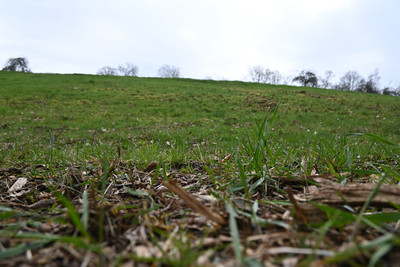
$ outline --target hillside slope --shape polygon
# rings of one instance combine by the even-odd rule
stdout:
[[[390,96],[299,87],[270,85],[240,82],[181,79],[143,78],[84,75],[34,74],[0,72],[0,115],[1,122],[0,133],[7,139],[14,139],[6,133],[23,130],[25,135],[37,136],[52,131],[65,133],[70,137],[79,137],[96,133],[102,136],[129,138],[145,135],[151,139],[181,138],[195,142],[207,141],[220,143],[224,146],[243,136],[253,125],[254,121],[267,116],[269,119],[277,106],[278,112],[271,131],[271,136],[293,143],[302,143],[315,139],[315,135],[330,138],[337,135],[358,132],[366,132],[375,134],[396,142],[400,141],[400,99]]]

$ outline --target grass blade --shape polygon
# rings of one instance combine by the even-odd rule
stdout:
[[[56,191],[54,193],[57,198],[66,208],[69,216],[73,224],[76,226],[83,236],[89,240],[90,238],[90,236],[85,227],[83,223],[81,222],[79,214],[76,210],[75,208],[69,200],[63,195],[60,192]]]
[[[88,230],[89,214],[89,206],[88,195],[87,190],[84,190],[82,197],[83,201],[83,206],[82,221],[83,227],[85,230],[86,231]]]
[[[353,240],[358,232],[360,224],[365,213],[373,198],[375,197],[384,181],[386,179],[385,175],[382,175],[382,177],[376,185],[375,189],[373,190],[366,201],[361,209],[357,218],[353,229],[352,236],[351,236]]]
[[[241,245],[240,237],[238,227],[236,222],[236,218],[237,214],[234,210],[232,206],[230,204],[226,204],[226,207],[229,214],[229,223],[230,233],[232,240],[232,244],[235,255],[236,258],[239,263],[243,263],[243,259],[244,259],[242,250]]]
[[[388,243],[386,243],[378,247],[377,251],[372,256],[368,265],[368,267],[371,267],[376,266],[380,259],[387,253],[392,249],[393,245],[394,244]]]
[[[250,199],[249,198],[248,186],[246,176],[244,170],[243,163],[242,165],[241,159],[238,152],[237,160],[237,164],[239,169],[239,174],[241,182],[241,184],[242,184],[246,199]]]
[[[21,254],[26,252],[27,250],[31,250],[39,248],[45,245],[50,242],[52,241],[50,240],[37,240],[29,243],[25,243],[9,248],[0,251],[0,260],[3,260],[14,257]]]

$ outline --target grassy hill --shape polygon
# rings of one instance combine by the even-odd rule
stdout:
[[[1,222],[0,233],[8,243],[0,251],[0,258],[11,264],[30,263],[22,254],[32,250],[37,257],[30,260],[33,265],[60,260],[46,256],[49,250],[72,263],[81,262],[88,256],[94,265],[128,263],[183,265],[235,264],[282,263],[287,257],[304,264],[312,262],[339,264],[348,261],[358,264],[384,259],[391,264],[390,253],[397,251],[400,241],[393,230],[399,217],[400,202],[395,184],[399,183],[400,103],[399,98],[391,96],[310,88],[229,81],[124,77],[111,76],[42,74],[0,72],[0,134]],[[26,181],[18,190],[10,187],[18,181]],[[386,195],[380,196],[380,187],[385,185]],[[190,196],[179,194],[181,185]],[[274,238],[264,239],[267,234],[273,233]],[[208,215],[200,206],[207,205]],[[202,204],[192,199],[194,195]],[[57,250],[60,245],[67,250]],[[360,185],[352,190],[352,184]]]
[[[57,142],[66,143],[92,137],[131,143],[138,139],[152,140],[162,146],[167,141],[175,143],[188,149],[194,144],[203,144],[209,146],[218,142],[218,148],[231,152],[253,127],[255,122],[265,117],[269,120],[277,107],[277,115],[269,133],[271,139],[293,146],[302,146],[314,142],[317,138],[330,139],[349,133],[369,133],[378,135],[394,142],[400,141],[400,105],[397,97],[318,89],[237,82],[182,79],[141,78],[82,75],[32,74],[2,72],[0,76],[0,106],[1,122],[0,133],[5,142],[12,142],[21,138],[34,143],[49,142],[50,136],[57,137]]]

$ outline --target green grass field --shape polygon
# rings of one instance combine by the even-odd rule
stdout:
[[[227,264],[245,264],[255,266],[270,263],[279,266],[290,260],[304,266],[312,263],[340,265],[345,262],[355,266],[373,265],[381,261],[390,264],[399,248],[398,227],[400,200],[397,196],[396,186],[400,181],[400,102],[398,97],[310,88],[227,81],[125,77],[111,76],[42,74],[0,72],[0,164],[1,194],[0,259],[9,264],[36,264],[90,262],[89,266],[102,265],[119,266],[125,263],[185,266]],[[28,178],[22,188],[11,188],[19,178]],[[347,191],[337,186],[354,184],[360,188]],[[198,205],[206,205],[212,214],[203,214]],[[178,194],[180,186],[191,195],[187,197]],[[319,213],[324,220],[316,220],[311,214]],[[146,168],[150,162],[156,162],[158,167]],[[193,196],[200,200],[201,204],[194,204]],[[55,256],[46,257],[50,250]]]
[[[275,86],[252,83],[179,79],[112,77],[85,75],[71,75],[0,73],[1,93],[0,106],[1,122],[0,133],[4,142],[13,143],[28,142],[33,145],[42,145],[47,146],[52,142],[62,145],[74,142],[83,144],[92,139],[108,142],[119,142],[127,146],[137,145],[142,140],[155,142],[164,151],[166,141],[183,149],[185,153],[194,152],[194,158],[199,147],[208,153],[212,151],[227,153],[233,152],[243,140],[248,132],[253,130],[256,122],[266,117],[270,119],[276,107],[278,112],[269,134],[270,138],[291,147],[311,146],[318,139],[331,140],[349,133],[368,133],[375,134],[397,143],[400,139],[400,106],[398,98],[388,96],[284,86]]]

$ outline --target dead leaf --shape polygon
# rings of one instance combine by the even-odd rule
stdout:
[[[148,164],[144,170],[144,172],[150,172],[156,169],[157,167],[157,162],[152,162]]]
[[[221,162],[221,163],[225,163],[231,159],[232,155],[231,153],[227,155]]]
[[[14,183],[8,191],[11,193],[14,193],[21,190],[25,185],[27,183],[28,179],[24,177],[20,177],[22,178],[18,178],[16,182]]]

